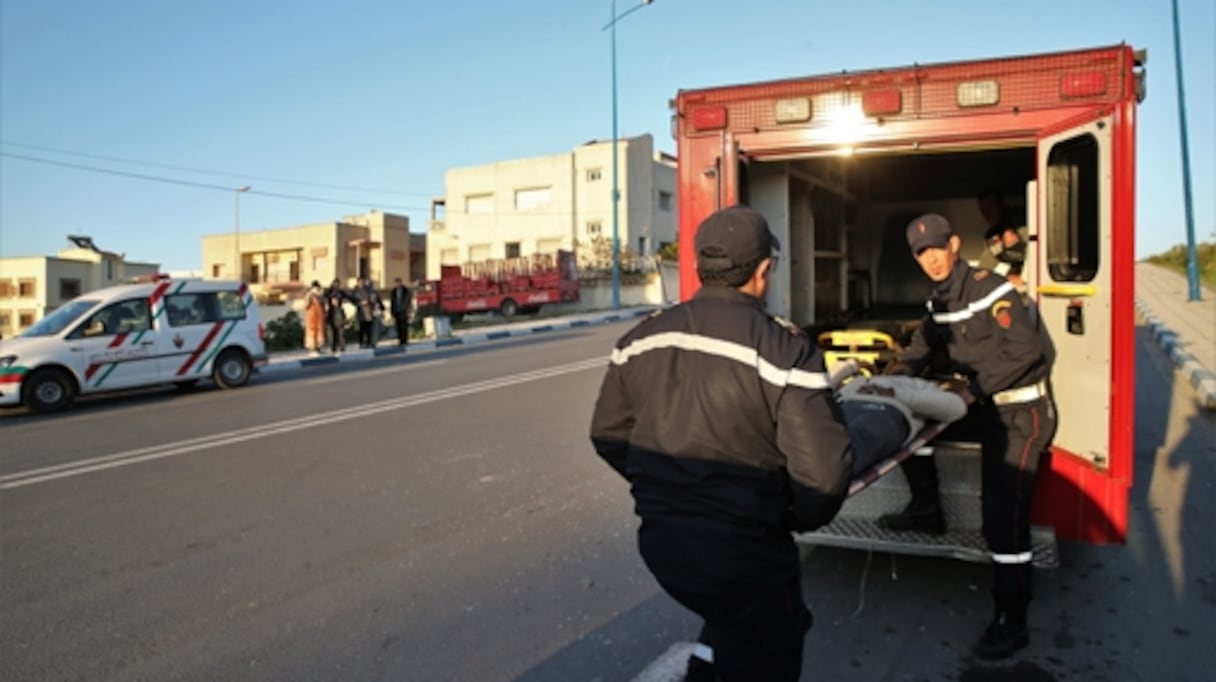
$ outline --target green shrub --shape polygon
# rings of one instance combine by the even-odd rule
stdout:
[[[1201,282],[1211,287],[1216,287],[1216,243],[1209,242],[1196,244],[1196,258],[1199,278]],[[1185,275],[1187,271],[1187,249],[1185,245],[1176,245],[1166,252],[1145,258],[1147,261]]]
[[[289,311],[282,316],[265,324],[265,345],[268,351],[294,350],[302,347],[304,340],[304,331],[300,315],[294,311]]]

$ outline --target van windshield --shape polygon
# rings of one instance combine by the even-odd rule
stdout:
[[[53,336],[58,334],[77,320],[85,313],[97,305],[99,301],[95,299],[74,299],[55,310],[19,335],[23,337],[36,337]]]

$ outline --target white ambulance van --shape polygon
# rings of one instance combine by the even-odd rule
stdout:
[[[118,286],[89,292],[64,304],[16,337],[0,341],[0,406],[24,405],[33,412],[46,413],[67,409],[78,395],[164,384],[190,387],[207,377],[223,389],[245,386],[254,370],[268,362],[256,303],[244,283],[214,280],[173,280],[162,278],[152,282]]]

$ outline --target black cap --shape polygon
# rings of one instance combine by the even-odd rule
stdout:
[[[946,247],[953,232],[948,221],[941,215],[934,213],[927,213],[915,219],[908,225],[906,234],[909,247],[914,255],[928,248],[942,248]]]
[[[770,256],[781,248],[779,242],[771,232],[765,219],[760,213],[748,207],[739,205],[717,211],[704,220],[698,228],[695,238],[698,271],[707,272],[725,271],[736,267],[749,265]]]

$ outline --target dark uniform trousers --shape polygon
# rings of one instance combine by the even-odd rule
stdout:
[[[690,579],[686,558],[694,555],[702,562],[729,561],[718,545],[731,539],[707,528],[702,531],[685,522],[646,519],[639,530],[639,550],[645,562],[664,590],[678,602],[705,620],[698,641],[713,648],[715,674],[722,682],[797,682],[801,674],[804,636],[812,624],[812,615],[804,603],[797,568],[791,579],[771,584],[724,584],[699,577]],[[788,553],[791,565],[797,566],[797,549],[788,532],[772,539],[771,551],[776,554]],[[789,571],[775,571],[779,576]]]
[[[976,408],[985,427],[981,436],[982,458],[982,504],[983,534],[994,561],[993,593],[998,603],[1013,604],[1024,603],[1031,598],[1031,579],[1033,568],[1031,553],[1030,516],[1036,474],[1040,459],[1054,438],[1057,416],[1051,394],[1027,402],[1002,405],[986,402]]]

